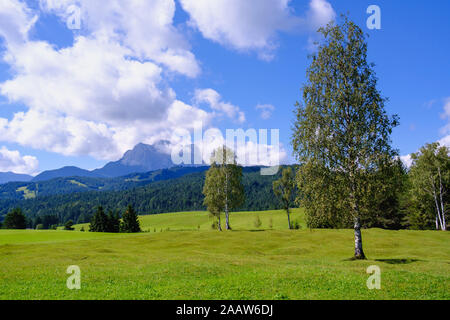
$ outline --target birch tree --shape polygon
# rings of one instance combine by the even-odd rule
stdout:
[[[354,235],[354,259],[365,259],[362,243],[361,220],[368,211],[362,209],[368,185],[376,186],[381,184],[371,184],[377,172],[390,163],[397,154],[391,147],[390,136],[394,127],[398,125],[397,116],[389,117],[385,110],[385,100],[377,88],[377,81],[372,64],[367,63],[367,45],[363,30],[344,16],[340,24],[333,22],[320,30],[324,38],[311,58],[311,64],[307,71],[307,83],[302,87],[303,101],[296,104],[296,117],[292,142],[295,155],[301,166],[297,174],[298,186],[301,194],[298,200],[306,206],[307,213],[313,210],[316,217],[328,216],[333,218],[337,212],[343,213],[353,221]]]
[[[214,151],[211,161],[211,167],[208,171],[203,192],[205,196],[205,204],[209,209],[208,210],[213,214],[217,214],[220,220],[220,211],[225,213],[226,230],[231,230],[230,221],[230,210],[236,209],[244,203],[245,199],[244,189],[242,183],[242,167],[238,166],[234,152],[227,147],[223,146]]]
[[[223,187],[223,181],[222,172],[215,162],[213,162],[210,168],[207,172],[204,186],[203,191],[204,197],[204,204],[207,208],[207,209],[213,217],[217,218],[218,222],[218,230],[222,232],[221,223],[221,215],[224,211],[225,205],[225,199],[224,192],[221,191]]]
[[[281,178],[273,182],[273,191],[276,196],[280,199],[283,207],[287,214],[288,222],[289,229],[293,229],[290,220],[290,209],[292,202],[295,190],[295,176],[291,166],[283,170]]]
[[[439,145],[439,143],[428,144],[421,148],[419,152],[411,155],[413,162],[409,173],[411,181],[411,192],[412,196],[416,201],[420,199],[422,203],[434,209],[435,215],[434,219],[436,230],[441,230],[445,231],[447,228],[447,218],[448,190],[450,179],[450,167],[449,148]]]

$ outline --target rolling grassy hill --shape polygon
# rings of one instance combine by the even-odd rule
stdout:
[[[166,214],[140,217],[143,228],[152,231],[138,234],[102,234],[72,231],[18,231],[0,230],[0,299],[450,299],[450,233],[423,231],[390,231],[375,229],[363,231],[364,248],[369,260],[363,261],[351,261],[353,250],[353,230],[286,230],[284,212],[253,212],[233,213],[231,219],[234,231],[220,232],[211,230],[208,215],[202,212]],[[81,269],[81,290],[66,289],[66,268],[71,265],[78,265]],[[377,264],[381,269],[381,290],[368,290],[366,267]],[[264,223],[259,230],[252,225],[257,214]],[[304,213],[297,209],[293,216],[300,220]],[[272,216],[274,230],[268,230],[268,222]]]
[[[214,220],[206,211],[195,211],[193,212],[183,212],[160,214],[148,215],[140,216],[141,229],[145,232],[178,231],[206,231],[213,230],[211,226]],[[233,212],[230,216],[230,223],[234,231],[241,230],[266,230],[270,229],[279,230],[285,230],[288,226],[286,213],[282,210],[268,210],[270,211],[248,212]],[[304,210],[300,209],[292,209],[291,217],[291,221],[298,221],[302,228],[306,228],[306,224],[304,214]],[[79,231],[83,226],[86,231],[89,230],[89,223],[84,224],[79,224],[74,226],[75,230]],[[255,228],[255,221],[257,215],[262,223],[260,228]],[[224,215],[222,217],[222,227],[225,228]]]

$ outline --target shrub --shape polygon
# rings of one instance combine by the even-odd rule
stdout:
[[[4,228],[7,229],[26,229],[26,218],[21,209],[20,208],[16,208],[9,212],[6,216],[4,220]]]
[[[292,229],[299,230],[297,229],[301,229],[301,226],[299,222],[297,221],[299,220],[296,220],[291,223],[292,227]]]
[[[259,215],[256,215],[254,223],[254,225],[258,230],[262,225],[262,223],[260,218]]]
[[[70,220],[66,222],[64,228],[64,230],[72,231],[74,230],[73,225],[74,224],[72,220]]]

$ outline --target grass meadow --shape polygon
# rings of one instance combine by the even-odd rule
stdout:
[[[293,212],[293,220],[298,220],[303,227],[299,230],[288,230],[285,212],[279,211],[232,213],[231,218],[232,231],[219,232],[211,229],[212,220],[206,212],[176,213],[140,217],[143,234],[107,234],[73,231],[0,230],[0,299],[259,299],[450,299],[450,233],[430,231],[390,231],[377,229],[363,230],[363,244],[368,261],[353,261],[353,230],[310,230],[305,227],[303,211],[298,209]],[[72,264],[81,268],[81,290],[70,290],[66,287],[67,269]],[[381,290],[369,290],[365,284],[369,276],[365,270],[373,264],[381,268]],[[258,229],[254,224],[256,214],[263,224]]]

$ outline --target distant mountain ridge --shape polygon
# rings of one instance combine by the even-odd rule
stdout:
[[[18,174],[11,172],[0,172],[0,184],[2,184],[10,182],[27,182],[32,180],[33,178],[32,176],[24,174]]]
[[[48,180],[23,182],[11,182],[0,185],[0,200],[16,200],[31,199],[48,196],[86,192],[89,191],[97,191],[101,192],[108,191],[117,191],[131,189],[147,185],[157,181],[168,180],[174,179],[189,174],[207,171],[209,166],[187,167],[181,167],[179,166],[168,169],[163,169],[141,173],[134,173],[127,175],[113,178],[73,176],[67,177],[59,177]],[[70,172],[70,167],[66,172]]]
[[[73,166],[69,166],[58,169],[45,171],[41,173],[32,179],[33,182],[50,180],[56,178],[77,177],[104,178],[113,178],[122,176],[133,173],[139,173],[152,171],[174,167],[170,154],[165,153],[164,150],[168,148],[170,142],[162,140],[153,145],[149,145],[140,143],[131,150],[127,151],[120,160],[107,163],[104,167],[90,171]]]
[[[81,177],[101,177],[101,176],[90,171],[73,166],[67,166],[62,168],[53,170],[48,170],[41,173],[32,179],[31,181],[36,182],[41,181],[45,181],[57,178],[74,177],[78,176]]]

